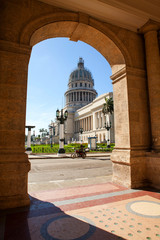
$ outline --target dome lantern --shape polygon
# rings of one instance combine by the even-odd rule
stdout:
[[[79,58],[78,67],[80,69],[84,69],[84,62],[83,58]]]

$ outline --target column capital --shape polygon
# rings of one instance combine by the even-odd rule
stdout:
[[[23,44],[12,42],[10,41],[0,40],[0,50],[4,51],[17,53],[21,54],[25,54],[30,56],[30,55],[32,48],[31,46]]]
[[[160,30],[160,23],[152,20],[150,18],[139,30],[140,33],[145,34],[148,32],[152,31],[156,31]]]

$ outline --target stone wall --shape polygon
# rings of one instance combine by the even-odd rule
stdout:
[[[141,31],[136,33],[111,24],[102,22],[85,14],[71,11],[59,8],[34,0],[1,0],[0,7],[0,27],[0,138],[0,162],[1,166],[0,175],[1,180],[0,191],[0,204],[1,208],[21,206],[29,204],[29,198],[27,192],[27,178],[30,167],[27,157],[24,152],[25,134],[26,97],[27,85],[28,64],[32,46],[37,43],[45,39],[53,37],[67,37],[74,41],[82,40],[92,46],[103,55],[110,64],[112,68],[112,78],[114,82],[115,118],[116,148],[113,153],[113,180],[130,187],[139,187],[146,183],[146,177],[154,186],[159,186],[159,179],[157,173],[159,166],[159,156],[156,152],[160,149],[159,141],[160,125],[160,119],[156,117],[160,110],[157,104],[160,102],[160,65],[159,50],[157,32],[160,28],[159,24],[149,21]],[[156,170],[151,163],[151,158],[146,158],[146,151],[150,151],[153,148],[155,152],[155,156],[153,161],[157,167]],[[145,37],[145,44],[144,42],[143,33]]]

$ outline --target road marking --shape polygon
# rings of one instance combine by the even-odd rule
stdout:
[[[54,180],[52,181],[48,181],[51,183],[63,182],[65,180]]]
[[[77,178],[75,180],[77,181],[81,180],[85,180],[89,178]]]
[[[28,184],[36,184],[36,182],[31,182]]]

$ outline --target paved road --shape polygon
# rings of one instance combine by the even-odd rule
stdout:
[[[109,157],[103,157],[105,156],[97,157],[88,157],[85,159],[79,158],[73,159],[69,158],[47,159],[30,159],[31,165],[31,170],[29,173],[29,192],[40,191],[63,188],[68,187],[85,185],[92,184],[104,183],[110,181],[112,176],[112,164]]]

